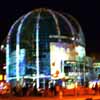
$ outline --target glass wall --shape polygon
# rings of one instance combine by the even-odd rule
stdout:
[[[14,79],[16,80],[20,80],[22,77],[31,79],[35,80],[36,78],[38,86],[36,87],[39,87],[39,79],[43,80],[42,79],[42,78],[47,79],[45,80],[52,78],[51,76],[55,74],[63,74],[64,70],[63,66],[63,62],[66,61],[72,60],[75,61],[82,60],[85,55],[85,43],[83,34],[81,28],[79,24],[75,24],[75,28],[73,24],[77,22],[73,20],[74,23],[71,23],[71,17],[65,16],[55,11],[50,10],[50,9],[41,8],[32,11],[21,17],[13,24],[9,32],[7,37],[7,41],[6,48],[7,48],[6,53],[6,62],[7,68],[6,73],[7,77],[7,81]],[[75,29],[76,26],[77,28],[77,32]],[[81,42],[79,41],[77,40],[81,40]],[[81,34],[83,35],[78,35]]]

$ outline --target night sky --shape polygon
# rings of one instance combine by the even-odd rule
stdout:
[[[11,26],[14,22],[16,20],[21,16],[36,8],[44,7],[61,12],[62,14],[64,13],[68,13],[75,17],[77,19],[81,26],[83,30],[86,40],[86,49],[87,55],[92,52],[99,53],[100,49],[100,30],[100,5],[99,0],[0,0],[0,43],[4,40]]]

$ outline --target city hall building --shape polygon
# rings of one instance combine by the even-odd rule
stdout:
[[[36,82],[37,88],[41,86],[47,81],[45,80],[57,80],[70,77],[76,79],[80,76],[81,76],[80,72],[82,72],[84,68],[84,57],[86,56],[85,49],[85,41],[83,32],[78,22],[74,17],[69,14],[63,15],[60,13],[52,10],[50,9],[40,8],[31,11],[27,14],[23,15],[17,20],[14,23],[11,27],[8,34],[6,44],[6,78],[9,83],[10,80],[10,82],[14,80],[18,81],[22,78],[24,77],[24,78],[36,80]]]

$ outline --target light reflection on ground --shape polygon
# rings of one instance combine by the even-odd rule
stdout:
[[[70,96],[58,97],[60,96],[52,97],[20,97],[10,96],[6,97],[8,96],[4,96],[0,97],[0,100],[100,100],[100,95],[96,95],[92,96],[94,95],[90,96],[92,95],[88,95],[86,96]]]

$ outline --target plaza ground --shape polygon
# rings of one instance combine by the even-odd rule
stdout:
[[[27,96],[23,97],[9,96],[0,96],[0,100],[100,100],[100,95],[88,95],[86,96],[70,96],[58,97],[60,96],[52,97],[31,97],[29,96],[25,97]]]

